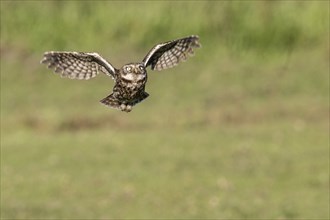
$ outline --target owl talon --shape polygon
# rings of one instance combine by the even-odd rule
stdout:
[[[120,106],[120,110],[123,111],[125,111],[126,107],[126,105],[125,104],[121,104]]]
[[[120,106],[120,110],[122,111],[129,112],[132,110],[132,106],[130,105],[121,104]]]
[[[127,105],[126,108],[126,112],[130,112],[132,110],[132,106],[131,105]]]

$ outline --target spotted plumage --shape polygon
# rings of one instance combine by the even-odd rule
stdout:
[[[150,65],[152,70],[158,70],[158,71],[176,66],[181,61],[185,61],[189,55],[193,55],[193,48],[200,47],[198,36],[191,36],[184,38],[175,40],[159,44],[153,47],[145,57],[141,63],[129,63],[118,69],[114,67],[97,53],[69,52],[61,52],[51,51],[45,53],[41,63],[47,64],[49,68],[55,68],[55,73],[59,73],[62,77],[66,77],[72,79],[83,79],[87,80],[92,78],[101,72],[111,77],[115,82],[115,83],[112,93],[100,101],[102,103],[110,107],[123,111],[130,112],[133,106],[138,103],[147,98],[149,95],[145,90],[145,85],[147,81],[147,73],[146,68]]]

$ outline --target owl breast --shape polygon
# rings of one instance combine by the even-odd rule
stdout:
[[[146,80],[146,78],[145,78],[138,80],[128,80],[124,78],[123,77],[121,84],[126,93],[130,93],[131,97],[132,96],[137,92],[141,90],[142,89],[143,91],[145,86]]]
[[[144,65],[141,63],[130,63],[132,64],[127,64],[123,66],[120,70],[114,89],[114,93],[116,97],[117,98],[123,102],[129,103],[134,102],[144,93],[145,85],[147,81],[147,74]]]
[[[129,81],[125,79],[123,79],[115,85],[114,92],[115,93],[117,98],[122,101],[128,103],[133,102],[137,99],[140,94],[144,92],[145,88],[146,78],[140,81]]]

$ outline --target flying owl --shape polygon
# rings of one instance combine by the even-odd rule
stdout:
[[[133,106],[147,98],[149,95],[145,90],[145,85],[147,81],[147,73],[146,68],[150,65],[152,70],[156,70],[160,71],[164,69],[171,68],[177,65],[181,61],[185,61],[188,57],[188,55],[193,55],[193,48],[197,48],[201,46],[198,41],[199,37],[195,35],[171,41],[155,45],[144,58],[142,62],[125,64],[124,66],[119,69],[116,68],[97,53],[73,52],[57,52],[55,51],[45,52],[41,63],[47,64],[49,68],[54,68],[56,73],[60,73],[61,77],[67,77],[71,79],[83,79],[87,80],[93,78],[100,72],[101,72],[111,77],[115,82],[115,83],[112,93],[100,101],[102,103],[112,108],[127,112],[131,111]]]

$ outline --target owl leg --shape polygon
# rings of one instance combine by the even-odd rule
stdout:
[[[127,104],[124,109],[121,110],[123,111],[130,112],[132,109],[132,105]]]

